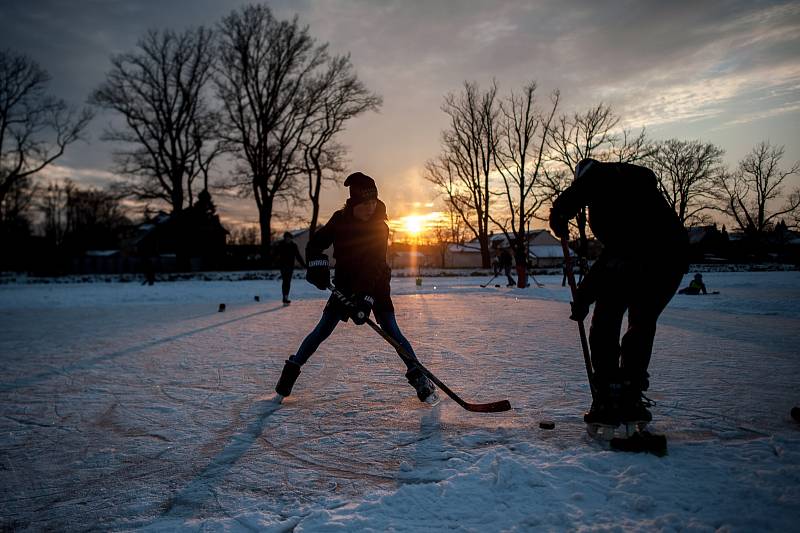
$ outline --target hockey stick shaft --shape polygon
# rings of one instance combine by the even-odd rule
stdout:
[[[476,412],[500,412],[510,410],[511,406],[509,400],[479,404],[467,402],[461,398],[441,381],[415,358],[408,353],[404,347],[399,344],[397,340],[387,333],[378,325],[368,317],[366,317],[366,323],[394,348],[403,361],[409,366],[416,367],[445,393],[463,408],[469,411]],[[349,299],[332,286],[330,286],[331,291],[343,302],[349,303]]]
[[[495,274],[486,284],[481,284],[482,289],[483,288],[488,287],[488,286],[498,275],[499,274]]]
[[[593,371],[587,337],[583,320],[578,320],[578,325],[583,355],[591,392],[594,399],[595,392],[594,388]],[[576,300],[577,286],[575,281],[572,262],[567,237],[562,235],[561,240],[565,263],[567,280],[571,291],[573,302]]]

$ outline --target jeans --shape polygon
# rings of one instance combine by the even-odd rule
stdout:
[[[293,268],[291,269],[281,269],[282,287],[282,295],[284,301],[288,300],[291,284],[293,273]]]
[[[649,367],[658,318],[674,295],[682,279],[685,265],[663,261],[655,265],[631,264],[631,272],[610,270],[596,273],[602,276],[599,293],[596,300],[589,333],[589,342],[596,383],[601,385],[629,380],[632,385],[640,390],[647,390],[649,383]],[[628,314],[628,327],[620,342],[620,332],[626,310]]]
[[[506,265],[508,266],[504,266],[504,271],[507,278],[508,284],[509,286],[514,285],[516,285],[516,281],[514,279],[511,275],[512,266],[510,265]]]
[[[329,337],[340,321],[339,314],[336,310],[330,307],[326,307],[318,324],[306,337],[295,354],[288,359],[302,367],[323,341]],[[390,311],[375,311],[375,318],[381,328],[399,343],[413,360],[417,361],[415,353],[409,342],[403,335],[398,326],[394,313]],[[406,365],[409,370],[414,366],[404,360]]]

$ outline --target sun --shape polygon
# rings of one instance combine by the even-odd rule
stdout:
[[[412,215],[405,218],[404,224],[404,228],[405,232],[412,236],[416,236],[420,234],[423,230],[423,222],[422,217],[413,215]]]

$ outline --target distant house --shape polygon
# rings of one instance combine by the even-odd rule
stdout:
[[[194,271],[207,270],[219,268],[223,265],[225,257],[225,249],[228,232],[222,225],[208,194],[202,191],[194,205],[174,214],[158,213],[154,218],[139,226],[135,236],[128,244],[129,253],[142,258],[146,257],[154,259],[156,269],[163,271],[167,270]]]
[[[528,231],[527,234],[529,258],[534,266],[546,268],[562,266],[563,261],[563,252],[560,242],[546,229]],[[480,245],[477,239],[462,244],[449,244],[446,254],[446,266],[456,268],[480,268],[482,264],[480,249]],[[510,243],[504,234],[496,234],[489,237],[489,246],[490,250],[495,248],[510,249]]]
[[[136,258],[131,258],[121,250],[89,250],[81,255],[77,255],[71,258],[71,272],[81,274],[111,274],[135,272],[138,264]]]
[[[718,230],[716,224],[710,225],[698,226],[687,228],[690,250],[690,260],[694,262],[713,261],[719,261],[724,260],[722,256],[728,255],[728,250],[729,236],[725,230]]]

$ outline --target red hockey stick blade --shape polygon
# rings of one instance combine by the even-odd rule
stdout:
[[[480,404],[465,403],[461,405],[468,411],[477,412],[489,413],[496,412],[503,412],[511,409],[511,403],[507,400],[502,400],[502,401]]]

